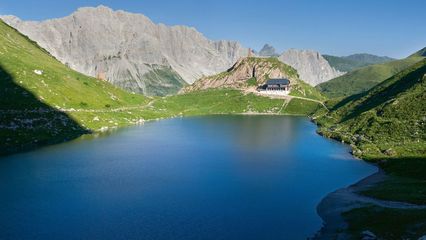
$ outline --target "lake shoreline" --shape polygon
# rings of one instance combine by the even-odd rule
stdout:
[[[352,193],[373,185],[379,182],[386,177],[385,173],[380,167],[376,165],[379,169],[378,172],[371,175],[348,187],[339,189],[334,192],[328,194],[317,204],[317,213],[323,221],[324,225],[317,233],[313,239],[327,239],[338,231],[335,231],[346,226],[346,223],[340,215],[342,213],[350,210],[354,208],[364,206],[359,203],[352,201],[351,196],[345,193],[350,192]],[[107,134],[108,132],[112,132],[116,130],[139,125],[146,123],[178,118],[212,116],[223,116],[227,115],[232,116],[279,116],[302,117],[306,117],[312,121],[318,129],[318,124],[308,116],[304,115],[267,113],[246,112],[244,113],[239,113],[225,114],[219,113],[215,114],[187,116],[182,115],[159,118],[147,119],[142,123],[125,126],[114,127],[102,130],[103,131],[91,131],[90,133],[82,134],[79,138],[87,136],[94,136],[97,134]],[[0,158],[12,155],[33,151],[41,148],[64,143],[73,141],[78,138],[68,139],[70,138],[54,142],[46,145],[33,147],[33,148],[15,152],[0,156]],[[359,159],[367,163],[372,163],[363,159]],[[327,138],[326,136],[316,133],[322,137]],[[337,139],[329,138],[335,140]]]
[[[378,171],[375,173],[361,180],[354,184],[344,188],[339,189],[329,194],[321,200],[317,207],[317,214],[323,219],[324,225],[316,234],[313,238],[317,240],[334,239],[347,239],[350,237],[345,232],[348,226],[347,222],[343,219],[342,213],[347,212],[353,209],[367,206],[373,203],[376,199],[365,197],[358,193],[383,181],[387,176],[383,170],[378,166]]]

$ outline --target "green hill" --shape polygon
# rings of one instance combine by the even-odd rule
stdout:
[[[410,57],[426,57],[426,47],[422,49],[411,55]]]
[[[118,119],[111,113],[112,109],[134,106],[138,106],[148,103],[149,99],[140,95],[130,94],[115,87],[106,82],[77,73],[59,62],[33,42],[0,20],[0,90],[1,94],[0,103],[0,154],[31,148],[74,138],[101,128],[112,127],[126,124],[130,122],[139,120],[139,116],[132,116],[128,113],[127,120]]]
[[[332,67],[340,71],[344,72],[348,72],[364,67],[375,64],[380,64],[394,60],[396,60],[391,58],[383,56],[383,57],[370,54],[354,54],[352,55],[340,57],[328,55],[323,55],[324,57],[329,63]]]
[[[337,139],[351,145],[355,155],[367,160],[378,163],[387,174],[383,181],[364,190],[361,194],[383,200],[421,204],[426,204],[426,103],[426,58],[381,83],[367,92],[349,97],[339,102],[335,100],[328,102],[330,111],[319,110],[314,118],[320,127],[319,132],[323,135]],[[374,232],[379,239],[416,239],[424,233],[426,217],[426,211],[420,210],[390,209],[372,206],[361,207],[342,214],[348,224],[349,233],[356,237],[366,229]],[[412,226],[424,226],[417,229]],[[371,221],[372,217],[378,221]]]
[[[330,98],[343,97],[364,92],[370,89],[379,83],[391,77],[399,72],[424,59],[424,56],[413,55],[404,59],[369,66],[358,69],[324,83],[318,85],[317,89]]]
[[[382,157],[387,155],[396,157],[401,156],[426,156],[426,148],[424,144],[426,140],[426,124],[425,126],[426,106],[424,103],[426,99],[426,59],[393,76],[365,93],[349,97],[334,105],[326,116],[319,119],[318,121],[322,126],[321,131],[325,134],[338,137],[347,142],[354,144],[360,151],[358,155],[369,158],[373,158],[376,156]],[[359,135],[360,141],[351,138],[355,135]]]

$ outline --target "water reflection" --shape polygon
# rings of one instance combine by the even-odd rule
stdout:
[[[256,151],[260,150],[267,151],[281,150],[291,148],[294,143],[299,138],[301,124],[305,119],[294,117],[289,118],[284,116],[238,116],[212,116],[203,119],[203,126],[198,130],[208,132],[206,129],[215,129],[215,131],[220,131],[220,134],[226,134],[232,137],[232,143],[235,147],[239,147],[246,150]]]

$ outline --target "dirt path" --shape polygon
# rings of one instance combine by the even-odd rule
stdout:
[[[284,99],[284,101],[281,107],[277,113],[278,114],[279,114],[283,111],[282,110],[286,108],[290,101],[291,100]]]

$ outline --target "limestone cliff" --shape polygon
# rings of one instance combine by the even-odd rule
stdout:
[[[291,66],[297,70],[301,79],[310,85],[315,86],[319,84],[340,76],[345,73],[338,71],[331,67],[327,60],[318,52],[309,50],[304,50],[290,49],[283,53],[279,58],[279,60]]]
[[[131,91],[152,95],[163,95],[177,92],[183,86],[193,82],[201,77],[216,74],[225,70],[243,56],[247,55],[248,51],[237,42],[229,41],[211,41],[193,28],[184,26],[168,26],[161,24],[156,24],[143,15],[113,10],[107,7],[100,6],[96,8],[80,8],[74,13],[67,17],[39,22],[31,21],[23,21],[13,16],[1,16],[4,21],[38,43],[60,61],[75,70],[94,77],[101,76],[115,85]]]

